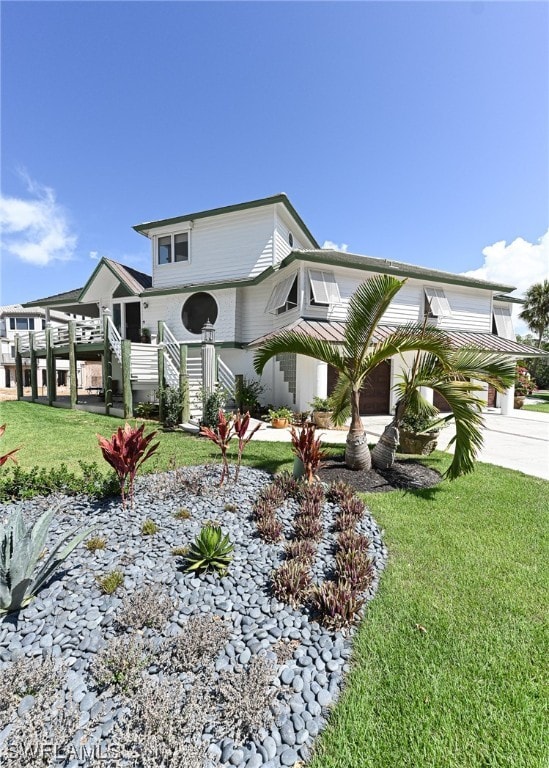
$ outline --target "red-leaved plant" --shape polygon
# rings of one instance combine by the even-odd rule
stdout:
[[[12,456],[21,448],[15,448],[5,454],[0,456],[0,467],[9,460],[8,459],[17,464],[17,460]],[[0,437],[2,437],[4,433],[6,428],[6,424],[0,426]]]
[[[321,440],[315,436],[315,424],[307,423],[298,431],[292,426],[290,430],[292,445],[292,451],[301,461],[303,465],[307,481],[310,485],[315,479],[315,474],[322,460],[326,458],[326,454],[321,448]]]
[[[231,438],[234,434],[232,417],[228,421],[222,409],[218,411],[218,421],[217,426],[213,429],[204,425],[200,429],[200,434],[206,437],[216,444],[220,448],[223,464],[220,485],[229,477],[229,467],[227,457],[227,452]]]
[[[150,444],[157,431],[152,432],[147,435],[144,434],[144,423],[139,427],[131,427],[127,422],[123,428],[119,427],[110,440],[97,434],[101,450],[104,458],[114,468],[119,480],[123,505],[124,509],[126,505],[126,485],[128,485],[128,493],[132,509],[134,501],[134,482],[138,469],[157,450],[159,443]]]
[[[238,439],[238,450],[237,465],[234,482],[237,483],[241,464],[242,456],[244,449],[255,433],[259,429],[262,424],[257,424],[253,429],[249,430],[250,418],[249,410],[243,417],[238,410],[233,422],[234,433]]]

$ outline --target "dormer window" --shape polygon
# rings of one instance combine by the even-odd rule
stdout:
[[[424,287],[424,293],[425,297],[424,310],[426,316],[434,318],[439,317],[447,317],[451,316],[451,309],[447,298],[442,288],[428,287]]]
[[[338,285],[334,273],[330,271],[317,270],[309,269],[310,294],[309,298],[311,306],[328,306],[332,304],[340,303],[341,299]]]
[[[298,299],[298,277],[297,274],[288,277],[277,284],[274,288],[266,308],[266,312],[277,314],[281,314],[297,307]]]
[[[164,236],[158,238],[157,253],[157,263],[161,265],[180,262],[189,262],[189,232],[181,233]]]

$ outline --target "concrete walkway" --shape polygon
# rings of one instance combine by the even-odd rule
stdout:
[[[496,412],[483,413],[484,425],[483,433],[484,443],[478,457],[480,461],[520,471],[526,474],[549,480],[549,414],[519,410],[515,410],[511,416],[503,416]],[[390,415],[363,417],[367,434],[370,442],[376,442],[391,419]],[[278,441],[290,441],[289,429],[274,429],[268,427],[258,431],[254,436],[253,440]],[[319,430],[324,442],[343,444],[346,439],[347,432],[342,430]],[[449,442],[455,433],[455,428],[451,426],[443,428],[437,444],[441,450],[446,450]],[[453,452],[452,445],[448,451]]]

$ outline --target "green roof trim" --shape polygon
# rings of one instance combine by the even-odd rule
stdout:
[[[65,305],[69,302],[74,301],[78,302],[79,297],[83,289],[81,288],[75,289],[39,299],[22,304],[23,307],[39,307],[61,305]]]
[[[280,193],[276,195],[246,202],[183,215],[165,219],[139,224],[132,227],[136,232],[147,235],[150,229],[182,223],[188,221],[236,212],[280,203],[285,206],[288,211],[296,221],[315,247],[320,247],[316,240],[294,207],[285,193]]]
[[[404,277],[409,277],[434,282],[443,282],[456,285],[508,292],[514,290],[514,286],[503,285],[444,271],[434,270],[405,263],[373,257],[364,256],[340,251],[318,249],[320,250],[297,250],[293,251],[279,263],[281,269],[289,265],[295,260],[306,261],[325,265],[346,267]]]
[[[520,304],[524,304],[524,299],[517,297],[510,296],[504,295],[494,295],[493,300],[496,301],[509,303]]]

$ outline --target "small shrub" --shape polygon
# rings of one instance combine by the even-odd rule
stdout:
[[[355,494],[353,488],[341,480],[333,481],[329,486],[326,492],[326,499],[333,504],[339,504],[344,501],[353,498]]]
[[[186,565],[185,570],[189,572],[215,572],[221,575],[225,573],[231,560],[234,549],[227,534],[223,536],[221,527],[205,525],[191,546],[186,556]]]
[[[106,538],[97,536],[98,537],[92,537],[85,542],[85,546],[89,551],[94,552],[98,550],[104,550],[107,542]]]
[[[222,459],[222,472],[219,486],[223,485],[224,480],[229,478],[229,466],[227,456],[227,451],[232,437],[234,433],[233,427],[233,423],[231,419],[227,419],[222,409],[219,409],[216,427],[212,428],[203,424],[200,428],[200,434],[210,440],[219,447]]]
[[[241,412],[250,411],[254,412],[258,410],[260,406],[260,397],[266,388],[257,379],[248,379],[244,376],[241,378],[237,379],[235,397],[236,402],[238,407]]]
[[[156,534],[159,531],[157,523],[151,519],[146,519],[142,524],[141,528],[141,532],[143,536],[147,536]]]
[[[290,430],[292,446],[292,450],[296,457],[302,462],[307,482],[312,485],[316,474],[322,460],[326,458],[327,453],[321,449],[321,439],[316,437],[315,425],[311,423],[305,423],[299,432],[292,425]]]
[[[182,507],[175,513],[174,514],[174,518],[182,520],[186,520],[191,518],[191,514],[189,510],[187,508],[183,507]]]
[[[336,517],[334,525],[336,531],[343,532],[356,532],[357,519],[355,515],[345,511],[341,511]]]
[[[294,540],[287,543],[285,548],[287,560],[297,559],[309,564],[313,562],[316,556],[316,552],[317,550],[316,545],[313,541],[307,540]]]
[[[183,557],[187,555],[189,551],[189,547],[187,546],[180,546],[172,548],[171,553],[174,556],[178,556]]]
[[[30,695],[37,696],[37,694],[50,695],[56,690],[58,684],[59,672],[58,666],[51,656],[35,658],[20,657],[1,670],[0,681],[0,730],[2,730],[9,721],[11,713],[25,696]]]
[[[285,495],[282,489],[275,483],[271,483],[261,489],[258,498],[258,502],[262,501],[274,508],[279,506],[285,501]]]
[[[124,582],[124,575],[122,571],[118,570],[114,570],[97,579],[98,585],[104,594],[113,594]]]
[[[283,471],[275,476],[272,484],[279,489],[281,493],[281,497],[283,500],[287,498],[299,499],[304,485],[295,479],[291,473],[287,471]]]
[[[238,511],[236,510],[238,509],[236,505],[232,503],[226,503],[224,506],[224,511],[233,513]]]
[[[219,672],[219,685],[217,695],[217,699],[219,703],[223,732],[230,730],[237,741],[242,741],[256,734],[261,728],[265,728],[274,718],[273,709],[278,691],[273,685],[276,672],[274,665],[263,656],[255,656],[246,669],[237,669]]]
[[[344,513],[352,517],[354,517],[357,523],[361,520],[365,513],[366,509],[364,502],[356,496],[352,498],[343,500],[340,503],[340,509],[342,514]]]
[[[338,551],[344,553],[353,551],[366,553],[368,551],[370,544],[370,540],[364,535],[352,529],[344,529],[338,536]]]
[[[29,499],[38,495],[45,496],[55,493],[62,493],[66,495],[86,494],[95,498],[101,498],[115,495],[119,488],[116,476],[110,472],[106,475],[101,472],[95,462],[89,464],[79,461],[81,471],[80,475],[70,471],[64,463],[50,469],[35,466],[28,470],[15,466],[3,471],[0,477],[0,501],[7,501],[21,499]]]
[[[224,389],[220,387],[218,387],[206,397],[203,410],[203,416],[201,422],[201,426],[213,428],[217,425],[219,412],[224,409],[226,401],[226,393]]]
[[[265,541],[271,543],[275,543],[281,539],[283,532],[283,525],[277,517],[275,512],[271,511],[269,514],[265,514],[257,519],[256,525],[259,536]]]
[[[280,600],[296,606],[302,603],[306,598],[311,587],[311,576],[308,564],[301,560],[294,559],[282,563],[272,574],[272,589],[275,596]]]
[[[219,617],[210,615],[198,615],[188,619],[183,628],[182,633],[165,641],[161,661],[163,666],[167,669],[177,673],[184,673],[195,671],[202,666],[206,666],[212,663],[228,639],[230,634],[229,628]]]
[[[322,520],[317,515],[307,514],[301,514],[295,518],[293,525],[294,529],[295,537],[298,540],[307,540],[318,541],[322,538],[323,528]]]
[[[173,603],[166,591],[157,584],[149,584],[125,598],[117,618],[121,625],[134,629],[141,629],[145,627],[159,629],[166,623],[173,611],[174,607]]]
[[[310,594],[310,602],[313,609],[318,615],[320,622],[333,631],[352,625],[364,601],[356,596],[352,589],[344,582],[327,581],[313,587]]]
[[[141,673],[150,661],[150,657],[141,638],[131,634],[131,636],[117,636],[111,639],[97,654],[91,666],[91,675],[95,680],[99,689],[103,689],[111,687],[120,692],[128,693],[136,690],[142,682]]]
[[[271,650],[276,654],[279,665],[285,664],[293,658],[295,652],[300,644],[299,640],[287,638],[281,638],[272,646]]]
[[[181,421],[184,397],[184,394],[179,387],[173,388],[168,386],[163,389],[161,394],[162,406],[162,418],[164,427],[168,429],[172,429],[179,425]]]
[[[255,520],[259,520],[264,517],[269,515],[275,514],[276,508],[269,502],[260,498],[255,503],[252,510],[252,514]]]
[[[322,504],[317,499],[304,496],[301,501],[299,510],[298,515],[302,515],[302,514],[320,517],[322,510]]]
[[[127,422],[123,428],[119,427],[109,440],[97,434],[99,443],[103,456],[116,472],[119,482],[123,505],[126,506],[125,490],[127,484],[131,507],[133,507],[134,483],[138,469],[157,449],[160,443],[150,444],[157,432],[154,431],[144,436],[144,424],[134,429]]]
[[[302,484],[301,493],[301,504],[309,503],[320,506],[324,503],[326,496],[323,486],[319,483],[315,483],[311,484]]]
[[[370,558],[363,552],[352,550],[345,552],[338,552],[336,555],[336,565],[337,577],[339,582],[344,581],[350,588],[354,592],[364,592],[371,583],[373,576],[373,567]]]

